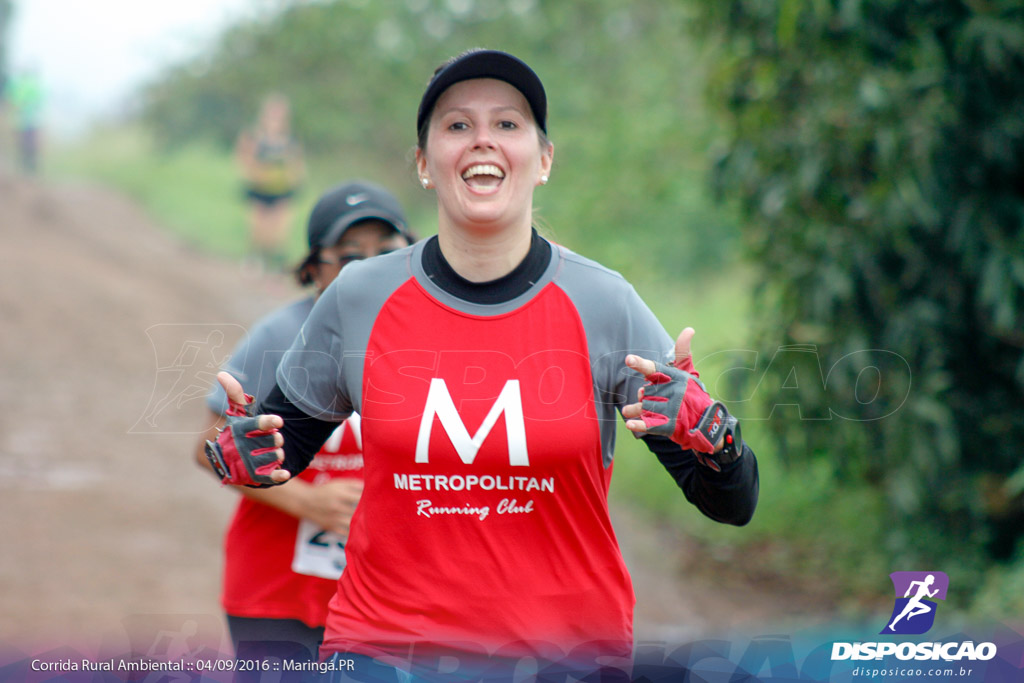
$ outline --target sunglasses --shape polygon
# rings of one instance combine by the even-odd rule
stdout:
[[[324,258],[322,255],[316,262],[324,265],[335,265],[341,268],[352,262],[363,260],[370,257],[363,254],[354,254],[344,254],[334,259]],[[379,252],[379,255],[389,254],[396,249],[387,249]]]

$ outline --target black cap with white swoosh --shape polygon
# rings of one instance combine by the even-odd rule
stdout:
[[[402,208],[397,199],[382,187],[369,183],[359,181],[342,184],[323,194],[310,213],[307,228],[309,246],[311,250],[335,245],[341,238],[347,229],[358,223],[368,220],[379,220],[394,227],[397,232],[407,233],[407,222]]]

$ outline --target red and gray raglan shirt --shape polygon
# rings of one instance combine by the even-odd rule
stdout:
[[[277,372],[278,387],[260,410],[285,416],[286,468],[299,472],[308,458],[307,434],[358,411],[362,419],[365,489],[351,526],[347,567],[330,606],[322,655],[333,652],[405,657],[448,651],[511,657],[592,658],[595,653],[628,656],[632,648],[633,589],[608,514],[607,500],[618,412],[635,399],[643,378],[623,365],[627,353],[668,361],[674,342],[622,276],[534,234],[530,254],[510,276],[480,285],[461,279],[444,260],[434,238],[393,253],[348,266],[320,298]],[[646,439],[691,501],[714,519],[742,525],[752,516],[757,496],[756,461],[750,452],[719,474],[696,464],[693,454],[666,440]]]

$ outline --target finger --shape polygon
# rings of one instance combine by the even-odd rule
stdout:
[[[276,415],[265,414],[258,417],[258,428],[261,430],[268,431],[274,429],[280,429],[283,425],[283,419]],[[283,445],[283,436],[282,441],[278,444],[275,437],[275,445],[279,446]]]
[[[330,504],[338,511],[349,511],[354,508],[361,498],[361,492],[353,490],[347,487],[332,487]]]
[[[274,446],[280,449],[284,444],[284,437],[279,432],[274,434]]]
[[[248,400],[244,391],[240,383],[229,373],[225,371],[220,371],[217,375],[217,380],[221,385],[225,392],[229,401],[242,405],[247,405]]]
[[[290,471],[283,469],[278,469],[271,472],[270,476],[272,480],[276,483],[282,483],[289,480],[291,477]]]
[[[626,356],[625,362],[626,366],[642,374],[647,377],[656,371],[656,364],[652,361],[633,354],[630,354]]]
[[[625,426],[631,431],[638,434],[643,434],[647,432],[647,427],[643,420],[635,419],[630,419],[625,422]]]
[[[642,404],[638,403],[630,404],[623,407],[622,412],[623,417],[628,419],[633,418],[640,418],[642,415]]]
[[[361,492],[364,486],[363,480],[349,477],[340,477],[328,481],[319,487],[324,488],[324,487],[334,489]]]
[[[696,331],[691,327],[686,327],[680,334],[677,339],[675,345],[675,357],[674,364],[677,368],[689,371],[693,369],[691,345],[691,341]]]
[[[346,505],[349,510],[354,510],[361,498],[363,491],[363,484],[362,480],[348,479],[343,479],[343,484],[339,489],[339,500]]]

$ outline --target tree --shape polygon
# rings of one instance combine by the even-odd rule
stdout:
[[[967,566],[1012,556],[1024,529],[1024,474],[1020,445],[1024,439],[1024,9],[1016,0],[892,2],[888,0],[734,0],[700,4],[702,35],[715,36],[718,56],[708,95],[726,117],[726,139],[714,173],[717,192],[742,204],[745,249],[759,270],[759,348],[771,362],[759,401],[778,408],[769,424],[792,459],[828,458],[839,477],[885,488],[893,512],[892,539],[897,558],[948,559],[952,549]],[[800,421],[781,419],[783,404],[798,404]]]
[[[0,107],[5,97],[5,91],[9,76],[8,70],[9,50],[9,37],[8,32],[12,22],[11,21],[13,14],[13,0],[0,0]]]

